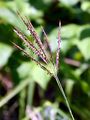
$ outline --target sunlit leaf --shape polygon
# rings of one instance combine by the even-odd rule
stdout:
[[[75,82],[72,80],[68,79],[66,82],[66,89],[65,87],[67,95],[70,96],[72,95],[73,87]]]
[[[83,1],[81,5],[81,8],[82,10],[87,12],[90,13],[90,1]]]
[[[1,43],[0,44],[0,68],[4,66],[6,63],[7,65],[8,60],[11,55],[13,50],[11,46]]]
[[[58,34],[58,29],[53,29],[49,35],[48,36],[50,44],[52,51],[55,51],[57,48],[57,39],[58,35],[57,32]]]
[[[79,26],[74,24],[67,24],[69,25],[62,26],[61,33],[61,37],[64,38],[68,38],[66,39],[73,37],[77,37],[78,36]]]
[[[68,5],[74,5],[81,0],[60,0],[63,4]]]
[[[28,79],[33,80],[36,82],[44,89],[45,89],[50,79],[50,77],[49,75],[46,75],[48,74],[37,65],[31,62],[32,63],[26,62],[22,64],[17,70],[19,74],[19,77],[22,79],[30,78]]]
[[[78,42],[77,45],[85,59],[87,60],[90,59],[90,38],[85,38],[87,39],[84,39]]]

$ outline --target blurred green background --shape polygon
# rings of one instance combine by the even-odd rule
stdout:
[[[57,46],[58,24],[60,19],[62,24],[61,33],[61,39],[62,37],[60,56],[60,68],[58,72],[58,75],[70,104],[73,114],[76,120],[90,120],[90,1],[88,0],[0,0],[0,120],[29,120],[30,116],[31,115],[35,116],[33,120],[70,120],[70,116],[64,99],[61,93],[59,92],[58,87],[53,77],[51,77],[34,63],[30,60],[25,57],[22,52],[13,47],[11,41],[23,46],[23,43],[19,40],[18,36],[14,33],[13,28],[14,26],[19,28],[29,37],[30,37],[28,32],[25,26],[22,22],[17,15],[17,10],[23,15],[28,17],[31,21],[40,37],[42,38],[42,33],[41,26],[43,26],[49,38],[49,42],[54,56],[55,58]],[[37,115],[37,119],[36,118]]]

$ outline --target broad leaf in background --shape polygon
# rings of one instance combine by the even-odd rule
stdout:
[[[81,8],[82,10],[87,12],[90,13],[90,1],[83,1],[81,5]]]
[[[58,28],[54,29],[50,32],[48,36],[51,48],[52,51],[55,52],[57,48],[57,35],[58,37],[57,33],[58,33],[57,29]],[[56,36],[55,37],[55,35],[56,35]]]
[[[0,68],[1,68],[5,65],[7,64],[8,60],[11,55],[13,51],[13,48],[11,46],[1,43],[0,44]]]
[[[62,40],[63,39],[67,39],[74,38],[78,36],[79,29],[79,25],[71,24],[67,24],[69,25],[62,26],[61,33]]]
[[[14,14],[17,13],[18,10],[21,14],[28,16],[30,16],[31,21],[32,20],[36,20],[34,19],[38,18],[37,21],[37,23],[41,23],[44,21],[40,18],[43,16],[43,12],[39,10],[38,10],[34,7],[30,5],[27,1],[18,0],[16,1],[0,2],[0,17],[4,18],[10,22],[12,24],[16,26],[19,26],[17,24],[21,23],[20,22],[19,20],[19,23],[17,23],[18,17]],[[15,22],[16,20],[16,24]],[[5,14],[2,14],[3,13]]]
[[[77,43],[77,45],[80,50],[82,54],[86,60],[90,59],[90,38],[86,38],[82,40]]]
[[[6,23],[11,25],[17,27],[21,28],[25,33],[26,29],[23,23],[16,14],[15,14],[10,10],[6,8],[2,8],[4,7],[0,8],[0,18],[1,18],[3,23],[5,24]],[[13,32],[13,29],[12,30]]]
[[[65,5],[74,5],[81,0],[60,0],[60,2],[61,2]]]
[[[39,84],[43,89],[46,89],[48,83],[50,79],[50,76],[43,70],[37,65],[32,62],[25,62],[17,69],[20,79],[25,79],[23,80],[28,79],[30,79],[32,81],[33,80]]]
[[[63,26],[61,28],[61,49],[65,54],[67,52],[70,47],[76,44],[79,40],[78,38],[79,34],[79,29],[80,29],[79,25],[71,24]],[[56,38],[58,31],[57,32],[58,28],[56,28],[52,30],[48,36],[49,36],[49,39],[51,47],[53,52],[57,49],[57,36]]]
[[[82,40],[86,38],[90,38],[90,25],[88,24],[86,25],[84,25],[80,27],[79,35],[79,39]]]
[[[13,15],[13,11],[12,13],[9,9],[4,8],[0,8],[0,18],[3,18],[4,20],[4,21],[16,26],[18,22],[17,19],[17,15],[16,17],[14,13]]]

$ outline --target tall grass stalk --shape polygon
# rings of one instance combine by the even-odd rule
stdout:
[[[56,81],[60,91],[61,91],[62,94],[64,98],[68,109],[71,116],[72,120],[75,120],[70,107],[69,103],[64,91],[60,81],[57,75],[57,74],[59,67],[59,62],[61,42],[61,36],[60,32],[61,26],[61,22],[59,22],[58,38],[58,42],[57,40],[58,45],[56,53],[56,62],[55,64],[52,58],[52,54],[50,46],[48,40],[48,38],[43,28],[43,31],[44,35],[46,39],[45,38],[48,48],[49,46],[49,52],[51,57],[49,59],[48,57],[46,53],[47,53],[42,42],[40,38],[36,32],[30,20],[25,17],[25,19],[21,16],[19,12],[18,13],[19,17],[21,18],[24,23],[34,39],[35,39],[35,43],[36,41],[38,48],[39,46],[39,50],[37,50],[35,45],[32,42],[31,45],[28,39],[27,40],[24,34],[17,28],[14,29],[15,33],[21,38],[24,43],[28,44],[28,48],[29,46],[30,48],[35,54],[36,55],[40,57],[41,57],[43,62],[38,61],[34,58],[32,56],[31,57],[29,53],[19,46],[17,44],[13,43],[15,47],[24,52],[24,54],[37,64],[44,70],[48,72],[46,73],[48,73],[55,78]],[[53,69],[54,67],[53,71],[52,73],[49,69],[48,69],[46,65],[49,63],[52,63]]]
[[[64,91],[60,81],[57,75],[54,76],[54,77],[61,92],[64,98],[69,111],[71,116],[72,120],[75,120],[70,107],[69,103]]]

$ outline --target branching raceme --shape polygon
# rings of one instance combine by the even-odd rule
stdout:
[[[28,52],[16,44],[12,42],[14,46],[24,53],[25,55],[26,56],[36,63],[37,64],[44,70],[49,74],[54,77],[61,92],[65,100],[69,111],[71,116],[72,120],[75,120],[73,115],[68,101],[62,86],[60,81],[57,75],[57,74],[59,67],[59,60],[61,40],[60,30],[61,28],[61,22],[59,22],[58,38],[57,44],[58,42],[58,47],[56,53],[56,61],[54,64],[52,53],[52,51],[48,41],[48,37],[47,37],[46,33],[42,27],[42,29],[45,39],[45,41],[49,50],[50,55],[50,59],[47,55],[47,53],[43,44],[40,38],[34,28],[32,24],[28,18],[26,16],[25,19],[21,16],[19,12],[18,11],[18,15],[24,23],[32,36],[34,39],[38,47],[38,50],[36,47],[21,31],[17,28],[14,28],[14,31],[23,42],[32,50],[35,55],[41,58],[43,62],[41,62],[32,57]],[[52,72],[48,69],[46,65],[49,63],[51,63],[53,67],[53,71],[55,72]]]

